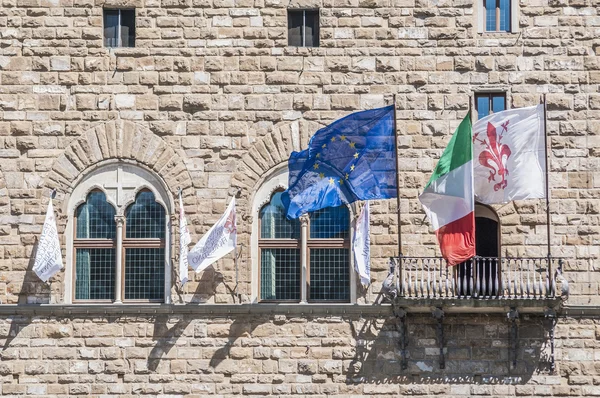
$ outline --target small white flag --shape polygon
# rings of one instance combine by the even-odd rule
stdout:
[[[42,231],[41,236],[38,242],[33,268],[33,270],[42,281],[47,281],[62,269],[62,258],[60,245],[51,198],[48,204],[46,216]]]
[[[356,222],[353,240],[353,248],[355,263],[355,269],[361,280],[361,284],[366,287],[370,284],[370,226],[369,203],[367,200]]]
[[[184,211],[181,193],[179,195],[180,217],[179,230],[180,234],[179,239],[180,248],[179,257],[179,271],[180,281],[183,286],[188,280],[188,246],[191,242],[191,239],[187,225],[187,221],[184,212]]]
[[[233,198],[225,212],[215,225],[211,228],[191,250],[188,255],[188,260],[190,265],[196,272],[200,272],[236,248],[237,238],[235,199]]]
[[[546,194],[545,177],[546,172],[545,155],[546,157],[543,104],[530,107],[513,109],[495,113],[476,122],[473,127],[473,164],[475,197],[480,202],[486,204],[505,203],[514,200],[545,198]]]

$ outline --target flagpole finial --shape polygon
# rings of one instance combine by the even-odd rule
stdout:
[[[181,187],[179,187],[178,185],[177,189],[178,195],[180,195],[181,197],[182,191]]]
[[[57,191],[56,189],[53,189],[51,193],[51,199],[55,199]]]

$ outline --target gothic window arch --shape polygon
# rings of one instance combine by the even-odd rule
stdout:
[[[254,197],[252,242],[253,278],[252,291],[253,301],[272,302],[355,302],[355,278],[351,262],[351,212],[348,206],[324,209],[307,214],[296,220],[287,220],[280,197],[287,184],[287,170],[281,168],[264,180]]]
[[[133,164],[121,162],[117,163],[109,162],[96,168],[78,180],[68,201],[67,248],[67,274],[65,290],[65,302],[99,302],[110,303],[133,302],[169,302],[171,281],[169,254],[171,201],[163,182],[146,169]]]

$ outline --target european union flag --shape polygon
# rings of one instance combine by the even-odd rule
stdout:
[[[292,153],[288,162],[289,174],[289,188],[283,193],[282,200],[287,209],[287,218],[294,219],[305,213],[328,207],[334,207],[360,200],[395,198],[397,194],[396,149],[394,126],[394,106],[353,113],[317,131],[310,141],[308,149]]]

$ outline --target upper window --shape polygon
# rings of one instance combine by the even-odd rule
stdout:
[[[481,119],[493,113],[503,111],[507,109],[506,104],[506,93],[480,93],[475,95],[475,103],[477,115],[477,120]]]
[[[104,9],[104,43],[105,47],[135,47],[135,9]]]
[[[288,46],[305,47],[319,47],[319,10],[288,10]]]
[[[303,226],[299,220],[288,220],[285,216],[285,210],[281,200],[282,192],[277,192],[271,196],[270,202],[261,209],[259,215],[259,254],[260,300],[277,301],[302,301],[304,288],[308,301],[327,301],[348,302],[350,297],[350,215],[347,207],[328,208],[309,213]],[[301,272],[305,266],[306,272]]]
[[[485,24],[485,32],[511,32],[511,27],[512,13],[511,0],[483,0]]]
[[[108,164],[95,170],[83,178],[74,189],[69,202],[69,226],[72,239],[67,242],[67,256],[66,301],[87,302],[91,301],[108,302],[169,302],[170,282],[168,216],[167,207],[170,201],[162,183],[148,171],[132,164]]]

